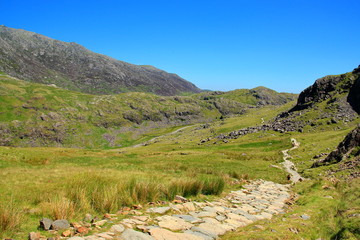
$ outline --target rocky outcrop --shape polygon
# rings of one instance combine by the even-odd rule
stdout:
[[[345,74],[333,76],[334,75],[327,76],[319,79],[315,81],[313,85],[307,88],[300,93],[296,106],[289,111],[297,111],[305,109],[312,107],[317,103],[324,101],[333,97],[338,93],[346,93],[350,92],[348,96],[349,103],[357,108],[359,108],[358,104],[355,103],[357,98],[359,101],[359,84],[360,72],[359,68],[355,68],[352,73]]]
[[[52,39],[42,35],[27,31],[0,26],[0,71],[4,72],[12,76],[20,78],[28,81],[46,84],[54,84],[60,87],[71,90],[94,94],[113,94],[130,91],[149,92],[161,95],[175,95],[184,92],[201,92],[196,86],[175,74],[171,74],[151,66],[143,66],[135,65],[114,59],[110,57],[92,52],[80,45],[75,43],[68,43]]]
[[[332,164],[337,163],[341,161],[350,154],[354,155],[355,156],[359,156],[360,154],[360,125],[358,125],[355,129],[350,132],[345,138],[338,146],[335,150],[330,153],[325,159],[322,159],[314,163],[312,167],[316,167],[324,165]]]
[[[316,80],[314,84],[302,91],[298,98],[297,104],[290,110],[282,113],[266,124],[233,131],[227,134],[222,134],[217,137],[219,139],[233,139],[246,134],[262,131],[276,131],[281,133],[295,131],[302,132],[305,126],[311,126],[315,128],[319,126],[336,124],[340,122],[345,123],[350,122],[359,117],[360,109],[360,66],[352,72],[335,76],[329,76]]]
[[[354,68],[353,74],[358,74],[359,76],[356,80],[352,87],[351,87],[347,100],[354,110],[359,114],[360,114],[360,64],[359,67],[355,69]]]

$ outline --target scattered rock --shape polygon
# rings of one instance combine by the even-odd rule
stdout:
[[[40,232],[30,232],[29,235],[29,240],[46,240],[47,238],[43,236],[42,236]]]
[[[65,230],[64,233],[63,231],[61,235],[64,237],[68,237],[72,235],[72,231],[68,230]]]
[[[305,220],[309,220],[310,218],[310,216],[306,214],[304,214],[299,217]]]
[[[56,220],[52,223],[51,228],[51,229],[56,230],[62,230],[70,228],[70,225],[68,221],[64,219],[62,220]]]
[[[76,228],[76,231],[81,234],[87,234],[89,231],[89,229],[85,227],[81,227],[83,226]]]
[[[44,229],[45,230],[50,230],[51,226],[53,222],[51,219],[46,218],[42,218],[40,221],[40,227]]]

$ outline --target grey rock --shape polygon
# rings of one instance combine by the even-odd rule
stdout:
[[[310,218],[310,216],[306,214],[304,214],[300,216],[301,218],[305,220],[309,220]]]
[[[56,220],[52,223],[51,228],[51,229],[56,230],[61,230],[70,228],[70,225],[68,221],[66,220]]]
[[[153,237],[148,234],[143,233],[136,231],[132,229],[126,229],[121,235],[121,239],[124,240],[156,240]]]
[[[188,230],[183,233],[185,233],[190,234],[201,237],[202,238],[205,240],[213,240],[216,239],[208,235],[204,234],[200,232],[195,232],[191,230]]]
[[[40,221],[40,227],[44,229],[45,230],[50,230],[51,226],[53,222],[51,219],[46,218],[42,218]]]
[[[190,215],[174,215],[172,216],[180,218],[186,221],[194,224],[195,223],[199,223],[203,221],[200,218],[194,217]]]
[[[215,233],[206,229],[199,227],[193,227],[192,226],[191,231],[196,232],[198,232],[210,237],[214,239],[217,239],[218,237],[219,236]]]

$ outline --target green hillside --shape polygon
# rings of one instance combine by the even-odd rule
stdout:
[[[3,74],[0,78],[0,130],[1,134],[0,145],[11,146],[59,146],[89,148],[102,148],[126,146],[167,131],[171,131],[175,127],[201,122],[210,122],[221,117],[247,113],[250,108],[263,106],[256,90],[242,90],[225,93],[210,93],[187,96],[164,97],[151,94],[138,92],[98,96],[69,91],[57,87],[31,83],[16,79]],[[266,104],[281,104],[293,100],[296,95],[277,93],[273,91],[265,95],[276,99]],[[278,97],[282,101],[277,101]]]

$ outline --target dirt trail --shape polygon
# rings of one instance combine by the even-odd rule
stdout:
[[[297,170],[294,164],[289,160],[291,157],[288,152],[292,150],[296,149],[300,146],[300,142],[293,138],[291,138],[291,140],[293,147],[289,149],[283,150],[282,152],[284,156],[283,157],[284,162],[282,163],[285,169],[290,175],[290,180],[294,183],[296,183],[303,180],[303,179],[297,171]]]

